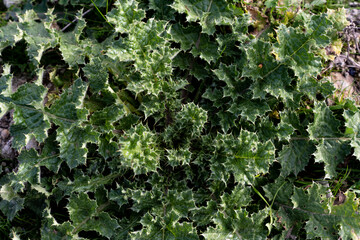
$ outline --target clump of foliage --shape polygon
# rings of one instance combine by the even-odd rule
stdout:
[[[360,237],[359,203],[356,188],[341,188],[345,177],[340,168],[355,168],[360,158],[359,126],[360,112],[351,100],[343,101],[342,105],[328,106],[325,101],[335,91],[327,78],[319,77],[325,62],[321,50],[337,39],[338,34],[347,24],[343,10],[330,10],[313,3],[291,3],[268,0],[257,5],[240,1],[208,0],[177,0],[155,1],[118,0],[112,4],[93,1],[95,21],[81,9],[88,1],[61,1],[50,8],[45,7],[25,10],[17,14],[17,19],[0,28],[0,52],[12,52],[25,45],[26,70],[31,79],[13,92],[13,76],[19,71],[3,53],[5,63],[0,80],[0,109],[2,115],[12,109],[14,122],[11,127],[12,146],[19,151],[18,166],[10,172],[1,174],[0,209],[4,217],[1,221],[11,228],[8,233],[15,239],[117,239],[272,239],[301,238],[348,239]],[[61,9],[76,13],[77,21],[65,30],[64,15]],[[32,138],[39,143],[39,150],[24,148]],[[22,227],[20,219],[35,219],[29,230]]]

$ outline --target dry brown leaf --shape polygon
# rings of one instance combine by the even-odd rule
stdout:
[[[330,75],[332,81],[336,90],[335,97],[341,98],[350,98],[354,99],[358,104],[360,102],[360,98],[359,96],[360,94],[356,86],[354,79],[350,74],[346,72],[344,76],[341,72],[332,72]]]

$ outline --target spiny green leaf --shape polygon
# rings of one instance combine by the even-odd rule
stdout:
[[[345,160],[345,157],[349,154],[350,154],[351,149],[348,141],[342,142],[344,141],[338,140],[321,140],[314,154],[316,163],[317,162],[323,162],[325,165],[326,178],[331,178],[336,177],[337,174],[336,169],[337,165]]]
[[[141,21],[145,16],[145,12],[142,10],[138,9],[138,2],[134,0],[118,0],[113,4],[117,7],[113,9],[112,10],[112,11],[107,14],[107,18],[109,22],[115,25],[115,30],[118,32],[123,33],[130,32],[135,24],[134,23],[134,22]]]
[[[72,67],[77,67],[77,64],[85,64],[86,48],[93,48],[95,47],[90,45],[91,41],[85,40],[80,40],[80,37],[86,25],[86,23],[82,15],[82,10],[76,15],[77,23],[75,28],[73,31],[65,33],[61,32],[59,34],[59,40],[60,46],[59,48],[65,61]]]
[[[118,222],[114,219],[110,217],[109,213],[105,212],[100,212],[94,219],[94,217],[90,219],[89,220],[84,227],[84,230],[91,230],[99,232],[100,236],[105,236],[107,239],[111,239],[112,236],[116,235],[116,229],[120,227],[119,226]]]
[[[107,48],[106,51],[105,55],[114,61],[115,60],[122,62],[126,62],[134,60],[133,52],[129,50],[132,49],[128,46],[129,44],[127,40],[128,39],[124,39],[120,38],[120,39],[112,41]],[[121,73],[122,74],[123,74],[122,70]]]
[[[221,111],[217,113],[218,118],[220,119],[218,123],[218,125],[220,125],[223,132],[223,133],[227,133],[230,128],[234,125],[235,121],[238,118],[234,114],[227,111]],[[213,123],[214,125],[214,122]]]
[[[240,135],[237,139],[231,135],[218,135],[215,141],[217,149],[212,160],[214,162],[223,162],[227,170],[233,173],[236,181],[240,183],[247,183],[252,181],[257,174],[268,172],[269,165],[274,159],[275,150],[274,146],[270,141],[260,144],[255,133],[253,133],[246,131],[241,131]]]
[[[49,119],[47,117],[44,113],[43,100],[47,92],[46,88],[40,85],[41,78],[34,84],[26,83],[20,86],[15,93],[11,93],[11,74],[7,71],[11,70],[6,67],[4,74],[1,79],[4,84],[4,86],[1,97],[2,101],[1,106],[2,110],[14,109],[15,110],[13,115],[14,123],[11,127],[11,133],[13,136],[13,141],[12,146],[17,149],[19,149],[26,144],[33,136],[38,142],[43,142],[47,136],[47,131],[50,127]],[[42,71],[38,71],[39,75],[38,78],[42,77]]]
[[[117,121],[122,117],[124,116],[124,112],[122,108],[118,106],[114,105],[107,107],[100,111],[98,111],[92,114],[90,118],[90,123],[97,127],[100,131],[108,132],[114,129],[113,123]]]
[[[192,212],[193,216],[192,219],[196,221],[198,225],[199,226],[203,226],[208,225],[213,217],[217,212],[218,211],[218,207],[216,202],[212,200],[208,201],[206,206],[202,206],[198,208],[193,209]]]
[[[131,209],[136,212],[145,211],[147,211],[153,208],[153,207],[157,207],[162,206],[161,198],[162,192],[157,189],[156,189],[152,191],[143,191],[139,189],[135,189],[137,190],[130,190],[130,194],[131,198],[134,202],[134,203]]]
[[[211,40],[209,36],[205,34],[202,34],[198,39],[195,45],[196,46],[192,48],[191,52],[195,57],[200,56],[201,59],[203,59],[209,63],[214,62],[220,57],[220,53],[218,51],[218,45],[216,42],[212,41]]]
[[[328,81],[324,80],[318,81],[317,79],[313,78],[308,79],[304,78],[300,80],[298,84],[298,90],[301,92],[306,94],[311,98],[315,100],[316,98],[316,94],[320,93],[325,97],[330,97],[333,93],[335,89],[332,83]]]
[[[86,193],[81,193],[77,194],[72,194],[69,200],[68,208],[72,222],[75,227],[72,231],[72,233],[80,232],[82,230],[88,231],[89,230],[94,230],[98,232],[103,236],[107,237],[108,239],[115,234],[115,229],[119,227],[119,226],[116,220],[111,218],[109,214],[102,211],[103,206],[98,206],[95,200],[91,200]]]
[[[58,173],[58,172],[63,161],[60,157],[59,152],[59,146],[56,141],[56,135],[57,134],[53,133],[48,136],[43,145],[39,159],[41,166],[44,166],[51,171]]]
[[[114,141],[114,135],[111,133],[107,133],[109,134],[102,134],[99,139],[99,143],[98,152],[106,159],[110,158],[111,157],[118,156],[118,149],[119,147],[116,141]]]
[[[189,103],[189,104],[184,105],[181,110],[176,116],[176,121],[180,124],[184,122],[185,126],[189,126],[185,123],[190,123],[191,127],[192,127],[191,136],[192,137],[196,136],[200,134],[207,120],[207,115],[206,111],[201,108],[202,107],[197,106],[193,103]],[[189,130],[191,129],[186,129]]]
[[[1,38],[0,45],[0,53],[1,53],[3,49],[9,46],[14,46],[16,42],[17,42],[22,39],[23,35],[23,34],[22,30],[18,28],[18,24],[16,22],[12,22],[0,28],[0,40]]]
[[[333,138],[340,137],[339,126],[340,126],[340,122],[335,118],[330,109],[329,109],[323,101],[322,103],[318,103],[315,105],[314,112],[314,121],[313,123],[309,125],[308,130],[311,139],[315,140],[323,138]]]
[[[294,130],[293,126],[283,121],[281,121],[276,127],[274,124],[270,119],[271,118],[262,118],[260,123],[255,126],[259,129],[258,130],[259,139],[265,141],[274,139],[274,135],[275,136],[281,141],[283,140],[288,141],[290,140],[291,136],[294,132]],[[275,111],[272,113],[275,119],[276,118],[275,114],[279,114]]]
[[[11,72],[11,66],[7,64],[6,63],[3,67],[3,72],[0,78],[0,92],[2,96],[6,97],[10,97],[12,93],[12,87],[11,89],[12,83],[13,75]],[[1,113],[3,114],[3,110]],[[1,114],[0,116],[2,116]]]
[[[295,176],[307,166],[311,156],[315,152],[315,147],[312,142],[305,140],[298,139],[290,141],[290,145],[285,145],[279,153],[278,161],[279,161],[282,167],[281,170],[281,176],[288,176],[292,172]]]
[[[121,186],[118,186],[117,189],[111,189],[109,193],[109,200],[114,201],[118,204],[119,208],[120,207],[122,206],[128,202],[127,199],[126,193]]]
[[[196,233],[194,228],[191,223],[185,222],[181,223],[177,222],[179,218],[173,211],[170,211],[164,218],[154,217],[147,213],[141,221],[143,228],[142,230],[137,232],[133,232],[131,237],[135,240],[150,239],[158,240],[162,239],[177,240],[186,239],[191,240],[195,240],[199,239]]]
[[[35,137],[38,142],[43,142],[47,136],[47,131],[50,127],[50,124],[48,118],[44,113],[43,108],[43,99],[46,93],[46,88],[35,84],[26,83],[26,84],[20,86],[16,92],[11,96],[13,103],[15,107],[14,118],[15,125],[11,127],[14,137],[14,142],[13,147],[18,149],[22,146],[26,145],[30,138],[29,136],[25,141],[26,135]],[[16,133],[16,129],[21,129],[21,133]]]
[[[322,14],[320,15],[316,15],[312,16],[310,21],[306,23],[305,27],[306,27],[307,31],[307,35],[312,37],[311,38],[317,43],[318,47],[326,47],[330,42],[329,36],[326,35],[327,31],[329,31],[333,24],[328,18],[327,14]]]
[[[282,123],[290,125],[300,133],[301,135],[306,136],[308,135],[307,131],[306,131],[304,126],[300,122],[299,117],[296,112],[292,111],[289,109],[281,112],[280,111],[280,115],[281,123]]]
[[[221,0],[216,0],[212,1],[206,0],[199,1],[187,0],[176,0],[172,6],[174,9],[180,13],[186,13],[188,22],[193,22],[200,21],[200,25],[202,26],[202,32],[211,35],[215,32],[215,25],[229,25],[232,14],[228,7],[226,2]]]
[[[90,191],[95,192],[97,188],[106,184],[108,184],[112,182],[114,178],[115,178],[120,175],[115,173],[106,176],[102,176],[100,173],[98,176],[90,177],[80,172],[76,172],[76,175],[75,173],[76,178],[72,181],[70,179],[66,179],[62,181],[59,181],[57,185],[59,190],[61,190],[64,195],[69,195],[72,193],[77,192],[79,193],[84,192],[88,192]]]
[[[216,89],[207,88],[207,89],[202,96],[202,98],[204,98],[208,99],[212,101],[214,106],[217,107],[221,107],[223,103],[224,102],[220,100],[223,98],[223,91],[220,89],[214,88]]]
[[[24,182],[28,181],[32,184],[36,184],[40,183],[40,168],[39,164],[42,160],[38,155],[35,149],[31,149],[27,151],[22,151],[18,158],[19,160],[19,166],[16,175],[19,181],[24,181]]]
[[[96,211],[97,205],[95,200],[91,200],[86,193],[80,193],[78,194],[74,194],[70,197],[68,206],[67,207],[69,211],[70,215],[70,218],[75,226],[87,220],[92,217],[95,213]]]
[[[171,74],[172,70],[171,63],[173,58],[174,58],[178,51],[170,48],[165,47],[157,50],[153,50],[149,53],[143,56],[145,57],[137,58],[135,65],[136,69],[140,72],[143,77],[147,79],[153,79],[157,80],[157,78],[163,79]],[[147,84],[149,85],[150,83],[148,80]],[[145,87],[142,88],[145,90]],[[151,87],[148,88],[151,89]]]
[[[267,112],[271,110],[268,104],[264,100],[254,99],[251,100],[247,98],[243,99],[241,98],[234,102],[231,106],[228,111],[234,114],[235,116],[240,115],[251,122],[254,123],[256,119],[258,116],[262,116]]]
[[[98,133],[94,132],[90,126],[82,127],[75,126],[69,129],[58,129],[58,134],[56,139],[60,144],[60,157],[66,161],[70,169],[74,168],[81,164],[85,164],[88,151],[85,144],[90,142],[95,143],[98,141],[99,135]]]
[[[119,142],[121,146],[120,150],[121,154],[121,163],[123,166],[132,168],[136,174],[149,173],[147,172],[156,171],[159,164],[160,156],[160,151],[157,145],[157,139],[154,133],[149,130],[148,128],[141,124],[139,124],[132,128],[124,134],[121,138]]]
[[[328,193],[326,188],[318,184],[312,184],[311,187],[304,191],[304,190],[298,188],[294,188],[294,193],[291,199],[294,205],[294,209],[299,213],[298,220],[302,219],[307,220],[305,228],[307,232],[307,238],[313,238],[318,237],[323,238],[334,239],[332,232],[336,231],[336,227],[338,220],[339,220],[337,216],[332,214],[328,207],[328,201],[326,197]]]
[[[337,175],[335,169],[338,164],[343,161],[346,155],[350,153],[350,148],[347,142],[343,142],[340,138],[340,134],[339,129],[340,124],[338,120],[334,117],[330,109],[323,103],[319,103],[321,104],[316,104],[314,111],[315,115],[314,118],[314,122],[309,126],[308,130],[311,139],[318,140],[319,144],[317,145],[317,149],[314,155],[316,162],[324,162],[325,164],[326,177],[331,178]]]
[[[356,112],[354,113],[348,110],[344,112],[345,124],[349,129],[351,132],[352,139],[350,144],[354,149],[354,154],[359,160],[360,158],[360,133],[360,128],[359,124],[360,120],[360,113],[358,112]]]
[[[164,44],[165,40],[164,35],[166,28],[166,22],[156,20],[152,18],[145,23],[138,23],[131,34],[129,34],[129,43],[132,48],[133,46],[134,53],[136,53],[139,57],[141,59],[148,54],[145,50],[152,49],[160,49],[158,44]],[[165,46],[160,46],[163,47]]]
[[[73,125],[78,124],[86,119],[87,113],[88,115],[88,110],[83,108],[83,102],[87,89],[87,84],[80,79],[77,79],[72,86],[67,89],[60,95],[60,99],[57,100],[53,103],[48,111],[50,114],[50,118],[58,125],[64,128],[69,128]]]
[[[190,49],[195,46],[197,48],[198,48],[200,43],[201,37],[201,32],[200,34],[201,29],[200,26],[190,26],[186,28],[181,25],[181,24],[177,23],[173,25],[172,25],[169,31],[173,40],[181,43],[181,48],[184,52]]]
[[[237,65],[233,64],[228,66],[222,63],[221,63],[218,69],[214,70],[215,75],[221,80],[225,82],[226,86],[222,89],[224,97],[228,96],[232,98],[234,100],[236,99],[249,87],[247,82],[242,80],[241,77],[241,67]]]
[[[308,50],[315,48],[322,47],[330,43],[330,40],[326,33],[331,28],[332,24],[327,18],[325,14],[318,16],[313,16],[310,21],[306,24],[307,28],[307,32],[303,33],[298,30],[291,27],[284,27],[286,26],[281,24],[277,31],[278,46],[274,49],[280,61],[289,65],[294,71],[297,76],[301,78],[307,78],[316,76],[321,70],[321,63],[320,58],[315,56],[313,52]]]
[[[247,57],[248,64],[246,68],[244,68],[243,75],[244,76],[252,77],[255,80],[264,77],[278,65],[274,58],[271,54],[271,46],[269,43],[259,40],[250,42],[252,43],[244,49]]]
[[[169,163],[172,167],[180,165],[189,164],[191,159],[191,152],[187,149],[166,149],[167,153],[167,158]]]
[[[83,69],[85,75],[89,81],[89,85],[92,90],[95,93],[99,92],[99,91],[108,86],[108,73],[106,69],[102,64],[102,60],[101,59],[97,57],[98,58],[92,58],[89,64],[86,64],[86,65]]]
[[[182,109],[176,114],[174,123],[165,129],[164,134],[164,141],[169,144],[169,146],[174,148],[181,147],[187,147],[189,143],[192,139],[197,137],[200,135],[203,128],[207,120],[207,114],[205,110],[197,106],[193,103],[188,103],[190,104],[183,105]]]
[[[173,3],[173,0],[150,0],[149,3],[149,9],[151,9],[155,11],[155,18],[163,20],[175,20],[175,10],[171,8],[171,4]]]
[[[183,70],[187,71],[190,74],[197,78],[197,79],[202,80],[212,75],[211,74],[209,64],[205,61],[201,61],[201,59],[196,58],[190,53],[186,52],[179,52],[175,57],[172,62],[174,67],[178,67]]]
[[[166,206],[168,210],[172,209],[178,216],[183,217],[187,217],[189,212],[193,209],[195,208],[195,203],[192,191],[188,190],[183,192],[179,192],[175,190],[169,190],[167,195],[166,198],[166,202],[167,202]]]
[[[267,93],[269,93],[276,97],[279,96],[283,98],[283,99],[292,98],[291,88],[289,86],[292,80],[289,76],[287,68],[278,64],[275,60],[271,53],[271,44],[258,40],[252,42],[249,46],[245,48],[246,56],[248,61],[248,65],[244,70],[242,76],[250,77],[254,79],[254,83],[251,87],[255,98],[259,98],[264,99]]]
[[[360,237],[360,217],[358,213],[359,209],[359,200],[354,192],[349,191],[344,194],[345,198],[345,202],[338,205],[333,205],[329,208],[331,208],[331,213],[337,216],[338,221],[335,223],[340,229],[339,234],[342,239],[356,239]]]
[[[278,204],[289,204],[290,202],[290,198],[293,193],[293,184],[282,177],[280,177],[276,179],[274,183],[270,183],[262,187],[268,200],[269,205],[272,202],[277,205]]]
[[[0,202],[0,209],[9,220],[12,221],[18,211],[20,211],[24,206],[24,199],[19,197],[17,193],[14,190],[9,184],[6,184],[1,187],[0,191],[0,195],[2,199]]]
[[[213,218],[216,224],[216,228],[209,227],[206,232],[202,234],[205,238],[210,240],[223,239],[232,239],[236,240],[245,239],[266,239],[266,231],[262,223],[267,216],[266,211],[261,211],[257,214],[249,215],[247,211],[242,208],[238,210],[230,210],[225,212],[220,212]]]
[[[291,89],[290,84],[292,80],[289,76],[287,70],[283,65],[276,70],[272,72],[263,79],[259,79],[255,81],[251,88],[253,92],[254,98],[261,98],[265,99],[266,93],[268,93],[276,97],[280,97],[284,99],[284,100],[289,99],[293,99],[293,89]]]
[[[52,29],[47,27],[48,23],[47,25],[45,21],[39,22],[35,21],[38,19],[36,12],[32,10],[27,10],[24,15],[20,17],[20,22],[19,27],[24,34],[23,36],[25,40],[28,44],[27,49],[27,53],[35,66],[39,65],[44,51],[47,49],[55,47],[58,42],[58,40]]]
[[[236,186],[231,193],[232,194],[224,193],[225,194],[221,196],[222,203],[219,205],[224,209],[237,209],[248,205],[252,200],[250,196],[251,191],[250,187],[246,187],[241,184],[237,184]]]
[[[68,36],[74,34],[72,33],[67,33],[60,37],[60,50],[64,59],[72,68],[76,68],[78,64],[85,64],[85,59],[84,48],[89,47],[91,46],[88,44],[82,44],[82,46],[76,42],[73,38]]]

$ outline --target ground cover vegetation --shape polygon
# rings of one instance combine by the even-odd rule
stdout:
[[[121,0],[113,1],[91,0],[29,1],[4,13],[9,20],[0,28],[0,44],[2,72],[0,79],[0,115],[12,114],[13,122],[10,128],[12,146],[18,154],[10,168],[0,168],[0,239],[23,239],[255,239],[360,239],[359,189],[360,131],[360,112],[354,100],[334,97],[334,87],[324,69],[327,62],[335,57],[324,52],[325,47],[337,47],[340,40],[339,33],[348,25],[343,8],[332,8],[332,1],[302,1],[162,0]],[[27,81],[19,86],[16,81],[18,75],[26,75]],[[27,147],[30,141],[36,141],[38,147]]]

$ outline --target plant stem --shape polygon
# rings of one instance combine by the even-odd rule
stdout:
[[[95,1],[91,0],[92,3],[102,17],[110,26],[112,28],[114,28],[111,23],[110,24],[104,15],[103,15],[97,6],[94,2]]]

